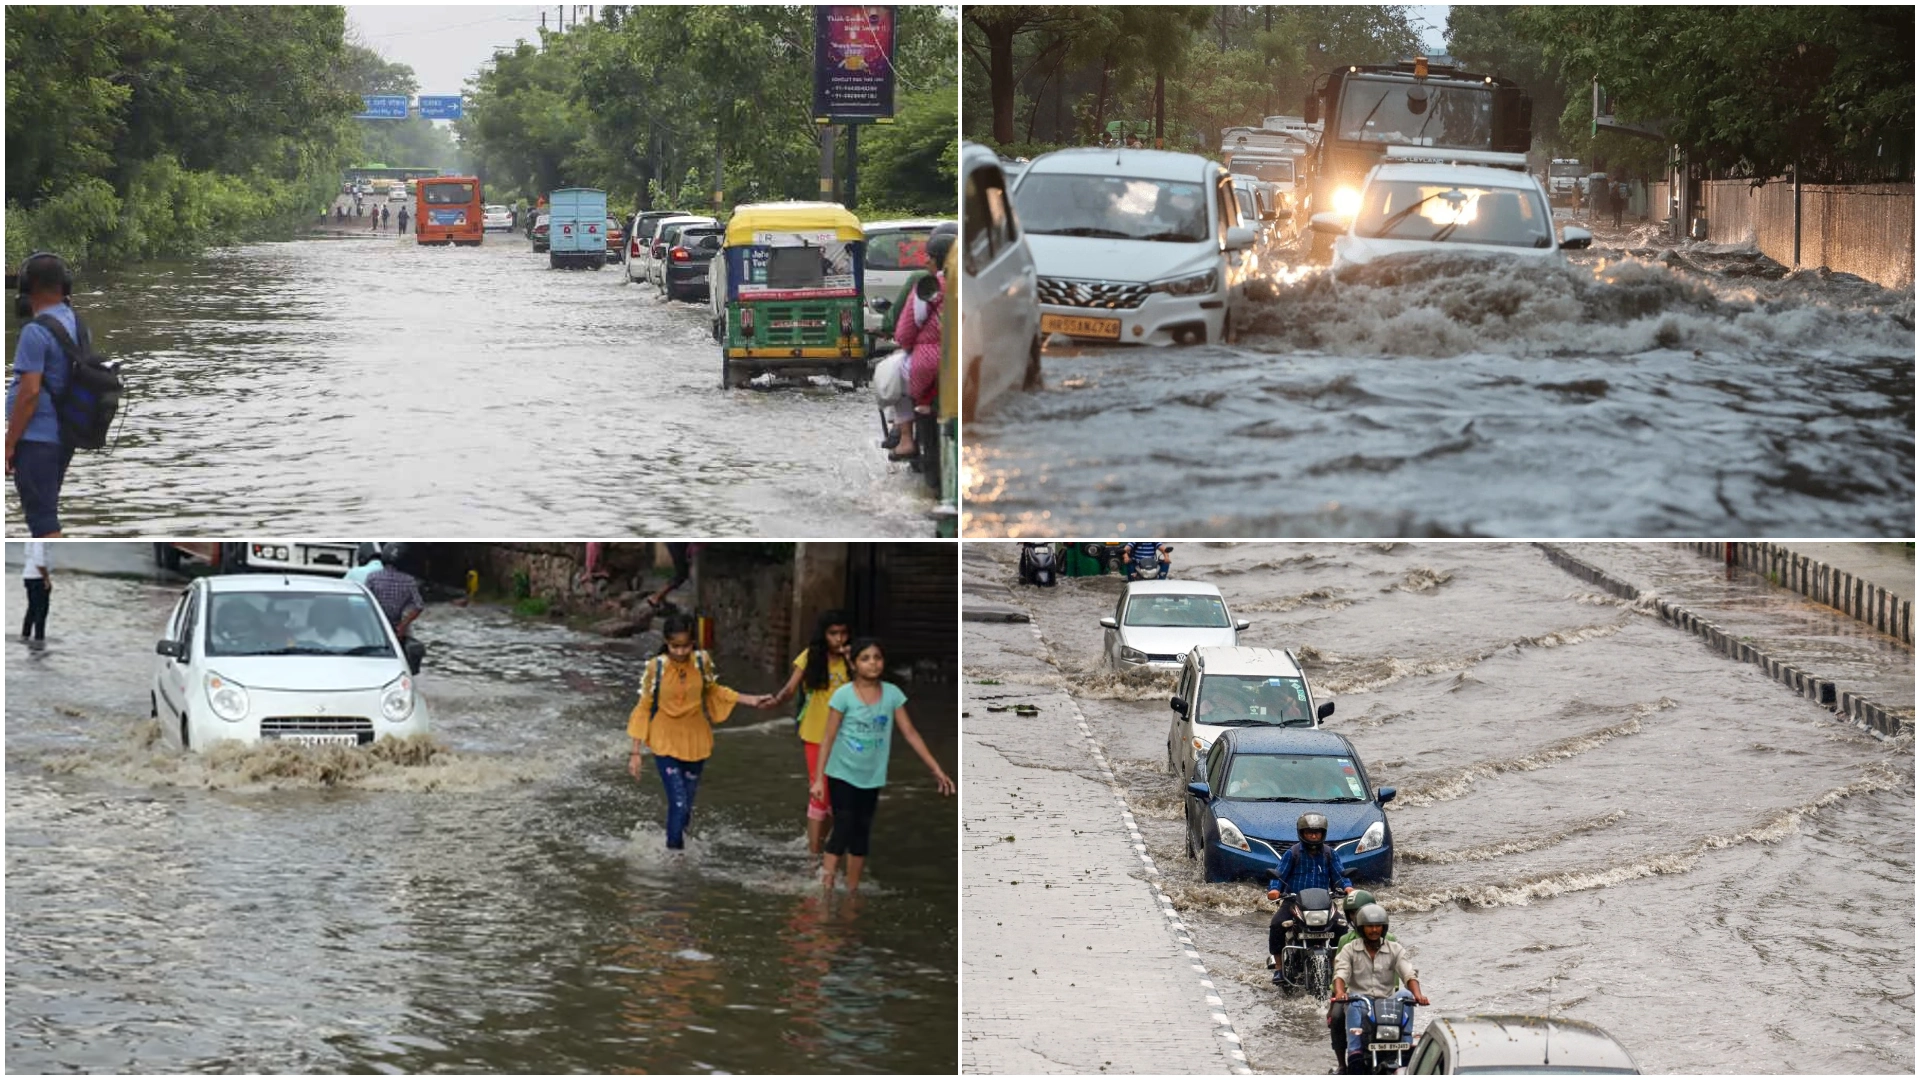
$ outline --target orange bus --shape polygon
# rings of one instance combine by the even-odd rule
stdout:
[[[419,179],[416,184],[416,203],[415,226],[417,242],[421,244],[446,244],[479,245],[483,241],[484,227],[481,182],[475,177],[443,176]]]

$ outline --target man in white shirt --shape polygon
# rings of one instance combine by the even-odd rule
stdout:
[[[23,576],[27,597],[27,607],[21,635],[23,641],[44,642],[46,621],[50,603],[51,579],[49,545],[43,541],[26,542]]]

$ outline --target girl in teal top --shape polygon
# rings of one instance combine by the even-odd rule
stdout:
[[[905,708],[906,697],[897,685],[882,681],[885,667],[884,650],[875,639],[856,640],[851,648],[853,680],[832,694],[822,744],[821,765],[811,778],[814,799],[826,798],[831,803],[833,828],[825,846],[823,884],[830,891],[844,856],[848,892],[856,892],[862,875],[879,794],[885,784],[893,730],[897,727],[903,738],[929,768],[942,795],[952,795],[956,789],[913,726]]]

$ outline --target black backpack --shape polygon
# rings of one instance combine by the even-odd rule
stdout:
[[[124,389],[117,363],[110,363],[93,349],[89,333],[84,324],[75,319],[80,334],[78,344],[54,315],[42,313],[32,321],[52,333],[68,361],[68,374],[65,390],[52,396],[62,442],[75,449],[98,450],[106,446]]]

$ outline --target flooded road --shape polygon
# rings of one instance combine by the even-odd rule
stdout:
[[[1452,255],[1402,269],[1371,269],[1337,282],[1320,269],[1282,267],[1261,294],[1239,344],[1155,349],[1075,345],[1057,336],[1044,353],[1046,390],[1009,396],[990,416],[969,423],[964,454],[968,535],[1408,535],[1644,536],[1724,533],[1812,536],[1907,535],[1913,515],[1913,295],[1813,271],[1768,281],[1751,260],[1701,247],[1681,254],[1642,246],[1576,255],[1566,269]]]
[[[69,572],[58,575],[46,650],[7,643],[7,1067],[14,1072],[952,1072],[956,1063],[955,808],[916,769],[897,768],[876,822],[870,896],[822,898],[804,852],[804,762],[790,722],[743,710],[719,730],[684,859],[665,858],[659,781],[636,784],[626,775],[624,725],[640,660],[635,642],[611,642],[492,610],[431,606],[417,628],[432,650],[419,684],[433,707],[441,753],[390,760],[359,751],[244,750],[197,757],[165,751],[145,715],[152,645],[178,586]],[[951,762],[957,737],[951,687],[908,686],[914,714],[934,751]],[[730,668],[729,682],[752,691],[776,688],[776,674]]]
[[[657,301],[650,285],[624,286],[618,264],[598,272],[553,271],[520,234],[493,233],[480,248],[427,248],[389,233],[217,249],[199,258],[81,276],[74,304],[103,350],[125,363],[130,395],[112,452],[77,456],[60,507],[68,535],[234,534],[267,527],[287,534],[536,535],[555,531],[620,535],[931,536],[930,499],[919,476],[885,460],[871,394],[817,387],[726,391],[719,388],[719,358],[704,305]],[[25,534],[11,484],[6,497],[10,533]]]
[[[1911,737],[1887,741],[1842,723],[1765,675],[1555,568],[1531,545],[1207,545],[1175,545],[1175,575],[1214,583],[1250,627],[1241,643],[1297,649],[1318,699],[1338,704],[1327,726],[1351,740],[1377,783],[1399,788],[1386,808],[1396,849],[1395,882],[1378,890],[1433,1002],[1416,1024],[1438,1013],[1547,1012],[1597,1023],[1614,1035],[1648,1072],[1912,1073],[1914,1066],[1914,781]],[[1333,1065],[1319,1002],[1275,991],[1263,964],[1270,905],[1255,884],[1207,884],[1185,852],[1182,795],[1165,765],[1171,679],[1120,679],[1101,669],[1101,615],[1110,614],[1120,578],[1064,579],[1055,590],[1013,589],[1041,636],[1018,624],[966,623],[968,695],[1020,701],[1022,692],[1066,691],[1111,764],[1127,808],[1256,1070],[1323,1074]],[[1763,603],[1742,601],[1749,631],[1776,617],[1780,636],[1804,638],[1810,603],[1776,592]],[[964,572],[969,581],[1014,581],[1014,546],[969,544]],[[1911,687],[1912,652],[1894,644],[1884,651],[1884,685]],[[1610,566],[1664,566],[1664,559],[1609,544]],[[1122,827],[1118,808],[1075,828]]]

